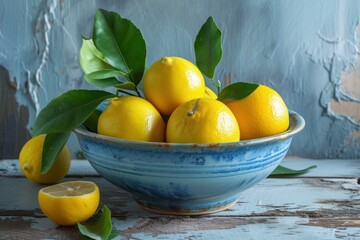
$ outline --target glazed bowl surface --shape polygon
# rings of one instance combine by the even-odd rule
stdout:
[[[90,163],[99,174],[111,183],[131,193],[135,201],[146,210],[163,214],[188,215],[206,214],[224,210],[235,204],[242,191],[253,186],[270,175],[287,153],[293,136],[304,128],[306,122],[297,112],[289,111],[290,123],[289,129],[283,133],[268,137],[229,143],[211,144],[179,144],[130,141],[109,137],[91,132],[82,127],[74,129],[83,152]]]

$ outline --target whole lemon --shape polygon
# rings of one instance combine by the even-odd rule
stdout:
[[[97,210],[100,200],[100,192],[98,187],[95,183],[87,181],[69,181],[43,188],[38,193],[38,200],[40,208],[45,215],[51,220],[57,224],[65,226],[70,226],[88,220]]]
[[[154,106],[146,100],[142,98],[133,96],[121,96],[112,100],[107,107],[101,114],[98,120],[98,133],[100,134],[122,139],[138,141],[161,142],[165,142],[165,131],[166,125],[160,114]]]
[[[234,114],[240,127],[242,140],[258,138],[269,136],[283,132],[287,130],[289,126],[289,115],[287,106],[280,95],[276,91],[269,87],[260,84],[251,94],[244,98],[239,100],[227,100],[223,102],[231,109]]]
[[[33,181],[38,183],[47,184],[54,183],[63,178],[67,173],[69,169],[71,159],[69,150],[66,146],[61,150],[57,158],[50,169],[46,174],[41,174],[42,158],[42,151],[46,135],[40,135],[29,139],[22,148],[19,155],[19,160],[20,168],[25,176],[29,179]]]
[[[199,99],[194,99],[181,105],[173,112],[168,121],[166,135],[167,142],[176,143],[211,143],[234,142],[240,140],[240,131],[235,117],[229,108],[221,102],[217,100],[209,98],[201,98]]]
[[[144,77],[143,87],[143,91],[146,99],[156,107],[160,113],[166,116],[170,116],[171,114],[179,105],[195,98],[200,98],[204,96],[205,88],[205,82],[203,76],[198,68],[191,62],[185,59],[177,57],[163,57],[150,66]]]

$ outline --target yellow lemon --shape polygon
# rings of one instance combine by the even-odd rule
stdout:
[[[204,98],[205,98],[217,99],[218,98],[217,94],[210,89],[211,88],[205,87],[205,93]]]
[[[218,100],[207,98],[201,98],[199,99],[194,99],[181,105],[173,112],[168,121],[166,135],[167,142],[176,143],[211,143],[234,142],[240,140],[240,131],[235,117],[229,108],[224,104]]]
[[[287,106],[280,95],[276,91],[269,87],[260,84],[258,88],[248,96],[240,100],[228,100],[223,102],[232,110],[238,122],[241,132],[242,140],[258,138],[269,136],[283,132],[289,128],[289,115]]]
[[[108,106],[101,114],[98,120],[98,133],[109,136],[128,140],[156,142],[165,142],[165,131],[166,125],[160,114],[154,106],[143,98],[131,96],[123,96],[113,99]]]
[[[22,171],[25,176],[29,179],[35,182],[45,184],[54,183],[63,178],[67,173],[69,169],[71,160],[70,153],[66,146],[61,150],[57,158],[50,169],[46,174],[41,174],[42,158],[42,151],[46,135],[40,135],[30,139],[22,148],[19,155],[19,164]]]
[[[56,224],[66,226],[70,226],[87,220],[94,214],[98,207],[100,199],[100,194],[98,186],[95,183],[87,181],[72,181],[68,182],[65,182],[43,188],[38,193],[38,200],[40,208],[45,215]]]
[[[205,81],[199,69],[192,63],[185,59],[177,57],[163,57],[150,66],[144,77],[143,87],[143,91],[146,99],[152,103],[158,110],[162,114],[169,117],[173,111],[181,104],[193,99],[203,97],[205,90]]]

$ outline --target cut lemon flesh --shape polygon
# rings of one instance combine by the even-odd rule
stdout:
[[[94,214],[98,207],[100,199],[100,194],[98,186],[95,183],[87,181],[71,181],[61,183],[41,189],[38,194],[38,199],[40,208],[47,217],[54,222],[60,225],[68,226],[77,224],[77,223],[86,221]]]
[[[81,181],[72,181],[70,182],[66,182],[48,187],[46,187],[40,190],[41,191],[46,194],[50,195],[54,197],[61,197],[76,196],[80,196],[88,194],[90,194],[95,191],[97,187],[95,183],[91,182]]]

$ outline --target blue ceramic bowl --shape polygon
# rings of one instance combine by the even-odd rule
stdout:
[[[113,184],[131,193],[138,204],[145,209],[153,212],[165,214],[187,215],[206,214],[224,210],[235,204],[241,192],[266,178],[278,165],[287,153],[293,136],[304,128],[305,122],[301,116],[294,112],[290,112],[290,127],[286,132],[269,137],[229,143],[213,144],[177,144],[129,141],[105,136],[90,132],[81,127],[75,130],[81,147],[89,162],[100,175]]]

